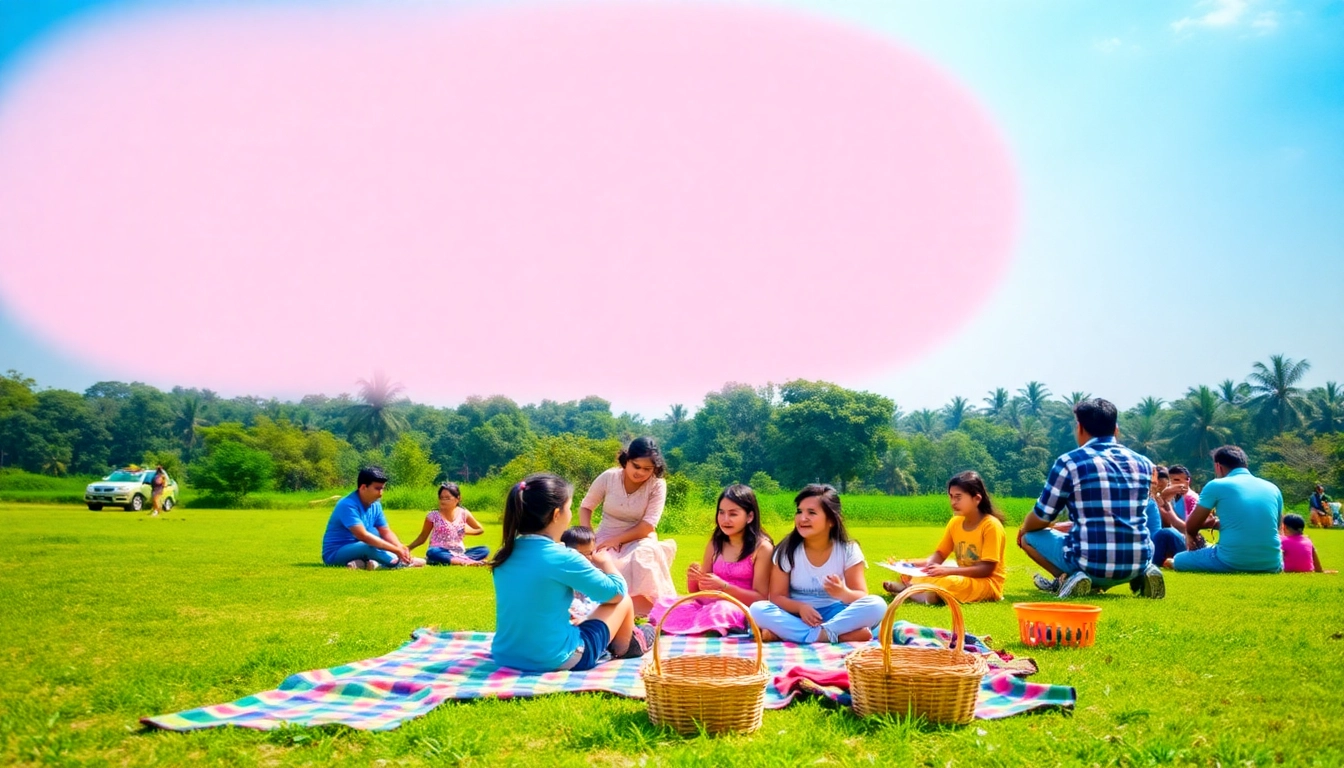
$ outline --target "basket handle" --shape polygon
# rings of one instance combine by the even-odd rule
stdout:
[[[881,647],[883,651],[884,673],[889,675],[891,671],[891,649],[896,611],[905,600],[913,594],[924,592],[936,594],[951,610],[953,618],[954,650],[964,652],[965,638],[964,620],[959,602],[946,590],[931,584],[915,584],[902,591],[888,606],[879,628]]]
[[[714,590],[693,592],[679,599],[670,606],[656,626],[652,649],[655,675],[662,675],[659,650],[659,639],[662,633],[662,626],[675,608],[685,602],[700,598],[705,598],[725,600],[735,605],[743,611],[756,642],[756,661],[757,673],[764,672],[763,645],[760,636],[760,630],[751,615],[748,607],[740,601],[725,592]]]

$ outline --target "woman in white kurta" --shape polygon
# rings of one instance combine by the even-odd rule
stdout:
[[[657,539],[656,529],[666,501],[665,463],[655,441],[650,437],[640,437],[618,455],[619,466],[603,472],[595,480],[581,503],[580,518],[581,525],[590,526],[593,514],[600,505],[602,509],[601,521],[596,531],[596,548],[611,550],[619,571],[626,581],[636,612],[646,616],[657,598],[676,595],[670,567],[676,552],[676,541]]]

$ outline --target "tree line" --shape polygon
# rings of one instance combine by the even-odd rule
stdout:
[[[399,385],[380,375],[358,382],[357,394],[309,395],[295,402],[249,397],[225,398],[210,390],[175,387],[166,392],[142,383],[99,382],[81,393],[43,387],[13,370],[0,380],[0,465],[48,475],[94,475],[131,463],[161,463],[194,486],[227,496],[265,489],[314,490],[346,486],[359,466],[376,462],[389,468],[395,483],[425,485],[444,479],[469,482],[541,469],[564,471],[582,482],[609,465],[618,446],[641,433],[659,438],[672,471],[673,493],[715,492],[725,483],[747,481],[766,490],[824,480],[850,493],[872,491],[899,494],[941,491],[946,478],[967,467],[979,471],[997,494],[1035,496],[1054,457],[1074,447],[1072,407],[1091,393],[1055,394],[1036,380],[1016,389],[998,388],[977,399],[957,396],[941,408],[903,412],[890,398],[825,382],[800,380],[762,386],[732,383],[708,394],[692,415],[682,403],[652,421],[612,412],[610,402],[599,397],[521,405],[503,396],[469,398],[454,408],[411,403]],[[1344,483],[1344,393],[1334,381],[1310,391],[1299,385],[1311,364],[1277,355],[1255,365],[1244,380],[1193,386],[1177,401],[1146,398],[1121,413],[1121,440],[1160,463],[1188,465],[1198,477],[1208,477],[1208,451],[1230,441],[1247,449],[1260,473],[1281,485],[1289,499],[1308,494],[1312,483]]]

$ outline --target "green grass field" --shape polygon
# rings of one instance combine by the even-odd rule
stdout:
[[[0,505],[0,525],[8,534],[0,580],[0,625],[6,629],[0,665],[0,764],[9,765],[557,765],[909,765],[932,766],[1085,765],[1340,765],[1344,754],[1344,577],[1315,575],[1243,576],[1168,575],[1168,599],[1154,602],[1117,594],[1090,599],[1105,608],[1095,648],[1037,652],[1039,681],[1074,685],[1080,698],[1076,713],[1030,715],[953,730],[860,719],[810,701],[765,714],[764,729],[752,736],[687,739],[650,727],[642,703],[599,694],[565,695],[528,700],[449,703],[391,733],[363,733],[340,727],[259,732],[232,729],[176,734],[141,729],[138,717],[218,703],[274,687],[291,673],[379,655],[397,647],[419,626],[482,630],[493,627],[493,600],[488,570],[440,568],[366,573],[317,566],[319,543],[329,508],[291,511],[176,510],[164,520],[115,511],[91,513],[78,506]],[[1025,559],[1010,546],[1007,599],[966,607],[968,627],[1021,654],[1011,602],[1036,599]],[[868,558],[926,553],[938,538],[938,527],[855,527]],[[1313,534],[1327,567],[1344,566],[1344,531]],[[902,607],[902,618],[946,627],[946,609]],[[704,536],[679,535],[679,571],[702,551]],[[392,512],[391,522],[408,540],[421,519],[416,512]],[[874,568],[868,578],[875,591],[885,571]],[[498,526],[491,526],[485,543],[497,544]]]

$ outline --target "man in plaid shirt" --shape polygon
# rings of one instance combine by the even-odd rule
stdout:
[[[1051,574],[1051,579],[1037,574],[1034,580],[1037,587],[1065,599],[1129,582],[1133,591],[1146,597],[1161,598],[1166,593],[1161,572],[1151,562],[1153,551],[1145,514],[1155,468],[1150,460],[1120,445],[1116,439],[1118,415],[1114,404],[1100,398],[1083,401],[1075,407],[1077,448],[1059,457],[1052,467],[1044,489],[1032,513],[1027,516],[1019,530],[1018,544],[1031,559]],[[1070,522],[1052,524],[1066,508]]]

